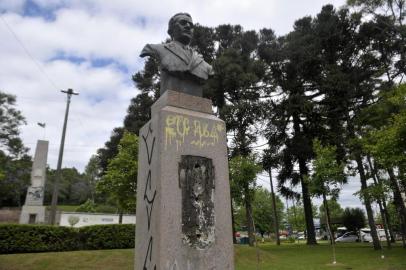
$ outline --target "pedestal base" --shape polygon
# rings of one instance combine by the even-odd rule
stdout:
[[[209,100],[167,90],[164,95],[152,106],[152,118],[140,131],[139,161],[138,168],[136,245],[136,269],[141,270],[151,269],[190,270],[234,270],[234,255],[232,239],[231,211],[225,123],[212,114]],[[197,107],[197,111],[191,110],[190,106]]]
[[[44,206],[36,206],[24,205],[21,212],[19,224],[44,224],[45,222],[45,217],[46,207]]]

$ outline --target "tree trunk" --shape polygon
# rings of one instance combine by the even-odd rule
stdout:
[[[361,186],[361,190],[363,193],[363,197],[367,215],[368,223],[370,227],[372,239],[373,239],[373,245],[375,250],[377,250],[381,249],[381,247],[377,232],[372,209],[370,197],[368,193],[367,192],[367,181],[362,161],[360,154],[356,153],[356,160],[358,169],[360,176]]]
[[[119,212],[119,224],[122,224],[123,216],[123,212],[121,209]]]
[[[247,225],[248,234],[249,240],[249,244],[250,246],[254,246],[255,239],[254,236],[254,228],[252,211],[252,207],[251,202],[246,196],[244,200],[245,200],[246,213]]]
[[[272,202],[273,210],[275,235],[276,235],[276,243],[279,247],[280,243],[279,228],[278,215],[277,213],[276,200],[273,186],[272,173],[270,168],[269,173],[270,182],[271,190]]]
[[[384,199],[382,202],[383,210],[385,214],[389,232],[390,238],[391,243],[395,243],[396,242],[396,238],[394,233],[393,230],[392,224],[391,222],[391,218],[388,212],[386,202]]]
[[[233,203],[231,198],[230,202],[231,206],[231,210],[232,226],[232,232],[233,236],[232,234],[233,243],[236,244],[237,244],[236,235],[235,223],[234,212],[234,208]]]
[[[406,236],[406,208],[402,198],[400,189],[396,178],[394,172],[392,168],[388,169],[387,169],[389,176],[390,181],[394,196],[394,202],[400,217],[402,225],[402,233],[403,247],[406,248],[405,240],[404,239]]]
[[[315,233],[315,229],[314,225],[313,216],[312,205],[307,183],[306,183],[304,178],[308,173],[308,171],[305,158],[300,155],[297,156],[298,159],[300,175],[300,179],[302,188],[302,195],[304,211],[306,224],[307,240],[307,245],[316,245],[317,243]],[[301,137],[302,135],[300,124],[300,118],[298,114],[294,112],[293,117],[293,126],[295,137]]]
[[[304,177],[307,173],[307,169],[304,161],[300,160],[299,161],[300,175],[301,180],[302,192],[303,204],[305,215],[306,228],[307,236],[307,245],[316,245],[317,243],[316,239],[314,223],[313,218],[313,212],[311,200],[308,188],[308,184],[304,181]]]
[[[326,195],[327,194],[323,193],[323,200],[326,216],[326,220],[328,232],[330,237],[330,241],[332,246],[333,252],[333,262],[335,265],[336,261],[335,242],[335,241],[331,228],[331,222],[330,213],[327,200]]]
[[[381,199],[384,199],[384,195],[383,193],[380,200],[378,197],[377,202],[379,206],[381,217],[383,223],[388,250],[389,249],[391,248],[391,240],[389,234],[388,224],[386,214],[383,208],[383,205]],[[377,174],[375,169],[369,156],[367,156],[367,158],[371,172],[372,177],[375,185],[378,185]]]
[[[326,196],[323,192],[323,202],[325,210],[326,216],[326,222],[331,244],[333,244],[334,240],[331,229],[331,220],[330,213]]]

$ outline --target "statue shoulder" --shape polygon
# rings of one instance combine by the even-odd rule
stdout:
[[[146,44],[142,50],[140,54],[140,57],[150,56],[153,57],[157,57],[159,58],[161,53],[164,48],[164,44]]]

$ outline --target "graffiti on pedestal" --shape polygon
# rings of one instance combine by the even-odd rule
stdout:
[[[146,253],[144,260],[143,270],[153,269],[156,270],[156,264],[152,268],[153,250],[153,236],[150,230],[151,226],[152,218],[152,214],[153,208],[157,193],[156,189],[152,186],[151,168],[152,158],[153,157],[156,138],[153,134],[153,131],[150,122],[146,135],[141,135],[146,149],[147,155],[148,168],[147,178],[145,182],[144,193],[143,199],[145,203],[147,214],[147,224],[148,232],[149,236],[150,236]]]
[[[165,123],[165,150],[170,145],[175,144],[177,149],[188,141],[189,144],[194,145],[200,148],[211,146],[215,146],[219,141],[221,134],[224,130],[224,124],[218,122],[206,120],[195,119],[193,120],[186,116],[182,115],[170,114],[166,116]]]

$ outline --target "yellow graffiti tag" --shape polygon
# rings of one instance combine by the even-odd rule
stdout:
[[[168,115],[166,119],[165,134],[165,148],[166,150],[168,144],[172,144],[173,141],[176,142],[177,148],[183,144],[185,140],[185,138],[189,133],[190,128],[189,125],[189,120],[188,118],[181,115]]]
[[[219,141],[219,135],[224,129],[224,125],[220,123],[210,123],[205,121],[197,120],[193,120],[192,126],[188,117],[180,115],[169,115],[166,117],[165,128],[165,148],[166,150],[168,145],[176,144],[177,151],[181,145],[185,143],[185,139],[187,138],[190,140],[190,144],[202,148],[208,146],[215,146]]]

